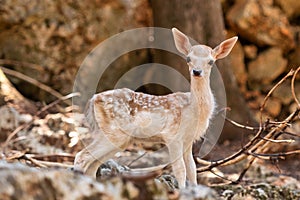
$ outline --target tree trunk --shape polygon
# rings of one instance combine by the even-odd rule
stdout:
[[[15,108],[15,109],[21,113],[29,113],[33,114],[36,112],[36,108],[33,103],[32,103],[19,93],[6,77],[0,67],[0,106],[7,104],[11,107]]]
[[[168,0],[164,1],[158,0],[151,0],[151,4],[153,9],[154,26],[168,28],[176,27],[181,31],[201,44],[205,44],[214,47],[224,40],[226,35],[224,25],[220,0],[191,0],[187,1],[175,0]],[[241,123],[255,123],[248,107],[238,88],[234,75],[230,66],[230,60],[227,58],[217,62],[218,68],[222,76],[226,91],[227,99],[227,106],[231,108],[231,112],[227,113],[230,118]],[[186,64],[184,60],[169,53],[162,52],[161,54],[153,56],[155,61],[171,66],[177,69],[187,76]],[[239,138],[240,134],[234,127],[229,124],[225,123],[221,138]],[[221,83],[217,83],[212,80],[212,85],[216,86]]]

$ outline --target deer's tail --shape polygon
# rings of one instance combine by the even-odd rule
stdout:
[[[94,97],[90,99],[87,104],[85,108],[85,113],[84,111],[85,116],[85,120],[87,123],[89,127],[90,131],[94,131],[97,127],[97,124],[95,119],[94,106]]]

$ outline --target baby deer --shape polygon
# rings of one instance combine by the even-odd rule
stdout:
[[[129,89],[117,89],[103,92],[95,95],[90,99],[86,113],[86,118],[90,125],[93,136],[93,142],[76,155],[73,169],[82,171],[86,174],[95,177],[97,169],[101,163],[114,156],[120,149],[124,149],[128,146],[130,142],[137,141],[165,144],[169,152],[173,172],[178,182],[180,188],[184,188],[186,183],[186,176],[192,184],[197,184],[196,173],[196,166],[192,154],[192,148],[193,142],[199,139],[206,131],[214,112],[215,102],[210,86],[210,77],[211,69],[215,61],[225,57],[229,54],[237,40],[237,36],[224,41],[214,49],[204,45],[191,45],[187,36],[175,28],[172,31],[176,47],[178,51],[185,55],[189,68],[191,79],[191,91],[186,93],[178,92],[163,96],[158,96],[135,92]]]

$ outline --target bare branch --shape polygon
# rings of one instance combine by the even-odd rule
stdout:
[[[265,158],[270,159],[273,157],[275,157],[279,158],[284,159],[284,157],[291,155],[298,154],[300,154],[300,150],[296,150],[287,152],[271,153],[262,153],[248,152],[248,153],[257,157]]]
[[[294,83],[297,75],[300,70],[300,65],[295,72],[292,78],[291,85],[292,94],[294,99],[298,106],[298,108],[300,108],[300,104],[299,100],[298,100],[296,95],[295,92],[295,86],[294,88],[295,84]]]
[[[239,128],[245,129],[253,131],[255,131],[259,130],[259,127],[253,127],[240,124],[239,123],[232,120],[226,117],[225,116],[225,120],[229,122]]]
[[[44,67],[40,65],[27,62],[22,61],[18,61],[9,59],[0,59],[0,65],[8,65],[20,67],[25,67],[33,69],[38,71],[42,73],[45,72],[44,69]]]
[[[277,143],[289,143],[289,144],[294,142],[296,141],[291,139],[285,140],[276,140],[272,139],[268,138],[270,139],[262,137],[260,138],[262,139],[270,142]]]

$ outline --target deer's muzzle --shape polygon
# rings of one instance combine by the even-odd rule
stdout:
[[[194,76],[196,76],[201,77],[202,75],[202,70],[197,70],[193,69],[192,72]]]

